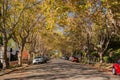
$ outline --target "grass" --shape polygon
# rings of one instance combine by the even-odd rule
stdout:
[[[83,64],[91,66],[98,69],[98,70],[103,71],[111,71],[113,63],[105,63],[93,62],[88,62],[90,63],[86,62],[80,62]]]
[[[113,64],[109,63],[97,63],[93,65],[92,63],[93,68],[94,67],[102,71],[111,71],[112,67]]]

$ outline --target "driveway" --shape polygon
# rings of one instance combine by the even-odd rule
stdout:
[[[45,64],[41,64],[35,65],[30,66],[22,70],[12,72],[12,73],[1,76],[0,75],[0,80],[120,80],[120,76],[118,75],[113,75],[109,72],[102,72],[94,68],[87,66],[81,64],[68,61],[59,59],[54,59],[49,62]]]

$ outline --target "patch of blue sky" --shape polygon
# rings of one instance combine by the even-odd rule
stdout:
[[[37,0],[38,2],[42,0]]]
[[[8,5],[7,8],[8,10],[11,9],[11,5]]]
[[[91,8],[89,9],[91,14],[93,14],[95,11],[95,9],[93,8]]]
[[[55,32],[59,32],[64,33],[64,28],[57,24],[56,23],[56,28]]]
[[[103,10],[104,15],[107,14],[107,8],[104,7]]]
[[[71,18],[77,17],[77,14],[74,12],[68,12],[68,17]]]
[[[101,0],[98,0],[96,4],[96,7],[99,8],[100,8],[101,4]]]
[[[89,20],[87,25],[92,27],[92,22],[93,21]]]
[[[68,17],[73,17],[73,12],[68,12]]]

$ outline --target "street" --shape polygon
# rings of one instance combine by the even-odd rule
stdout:
[[[17,71],[12,72],[12,73],[1,76],[0,75],[0,80],[120,80],[120,76],[118,75],[112,75],[112,73],[108,72],[103,72],[91,67],[83,65],[79,63],[76,63],[64,60],[58,59],[54,59],[49,62],[45,64],[31,65],[28,67],[27,67],[24,69]]]

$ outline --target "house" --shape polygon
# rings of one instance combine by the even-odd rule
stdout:
[[[29,53],[27,51],[23,51],[22,54],[22,59],[24,60],[28,60]]]
[[[29,55],[29,54],[25,49],[22,53],[22,57],[23,63],[28,63]]]

